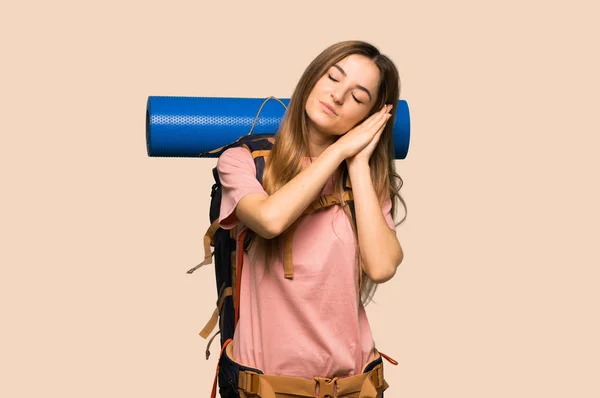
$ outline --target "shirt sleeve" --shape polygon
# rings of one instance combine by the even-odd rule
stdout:
[[[393,219],[391,214],[392,202],[391,198],[388,195],[388,197],[382,206],[382,212],[387,223],[390,228],[391,229],[395,231],[396,227]]]
[[[240,200],[247,195],[253,193],[262,193],[268,195],[256,177],[256,169],[253,158],[248,150],[242,147],[234,147],[226,150],[219,157],[217,163],[217,169],[219,178],[222,185],[222,193],[219,222],[219,226],[225,229],[230,229],[236,226],[240,222],[235,214],[235,209]]]

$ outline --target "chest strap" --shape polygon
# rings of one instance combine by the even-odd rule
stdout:
[[[292,250],[294,233],[298,225],[298,219],[284,232],[283,264],[284,266],[284,276],[289,279],[293,278],[293,259]],[[307,209],[302,214],[311,214],[321,209],[329,207],[340,203],[337,197],[332,194],[322,196],[311,203]],[[342,196],[345,201],[353,201],[352,190],[344,190]]]

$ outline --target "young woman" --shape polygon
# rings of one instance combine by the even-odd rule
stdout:
[[[245,227],[254,233],[252,243],[244,256],[244,266],[241,278],[240,315],[233,340],[222,353],[222,366],[235,364],[237,370],[249,370],[276,377],[271,379],[261,378],[259,396],[269,396],[272,387],[278,397],[320,396],[375,397],[359,390],[352,392],[343,380],[365,373],[381,363],[381,356],[376,349],[364,307],[372,297],[376,285],[392,278],[403,258],[403,252],[396,235],[394,196],[404,203],[399,191],[403,181],[395,171],[392,128],[395,111],[392,106],[399,100],[399,75],[394,63],[370,44],[360,41],[345,41],[330,46],[312,61],[298,82],[266,163],[262,184],[258,181],[252,156],[245,147],[228,148],[219,158],[217,168],[223,188],[220,212],[220,226],[225,229],[237,227],[238,235]],[[314,395],[293,394],[293,388],[285,393],[272,386],[288,379],[282,377],[310,380],[315,386]],[[293,230],[293,278],[284,276],[281,250],[282,235]],[[229,383],[220,383],[221,393],[228,397],[251,396],[249,389],[239,388],[239,374],[231,374]],[[340,203],[309,214],[302,214],[314,200],[325,194],[338,195]],[[350,179],[356,216],[356,229],[352,221],[349,206],[342,196],[345,178]],[[381,398],[387,384],[372,382]]]

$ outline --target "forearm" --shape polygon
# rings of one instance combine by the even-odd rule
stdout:
[[[281,233],[289,227],[319,195],[328,178],[334,173],[344,159],[342,153],[335,145],[331,145],[315,160],[296,176],[276,192],[269,196],[265,203],[267,211],[272,215],[271,219],[277,223],[276,232]]]
[[[372,182],[369,164],[365,162],[349,165],[349,172],[354,200],[359,245],[365,273],[376,283],[382,283],[390,279],[394,276],[397,267],[402,260],[403,255],[402,250],[394,230],[390,229],[383,215],[379,201]]]

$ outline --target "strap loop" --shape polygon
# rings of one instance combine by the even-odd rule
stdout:
[[[232,296],[233,292],[232,287],[227,287],[223,292],[218,299],[216,307],[211,317],[205,326],[203,330],[199,333],[201,337],[203,337],[205,340],[215,327],[218,321],[219,316],[226,297]]]
[[[204,265],[212,263],[212,257],[213,253],[212,253],[210,248],[214,243],[214,233],[218,230],[219,226],[219,219],[217,218],[209,227],[204,237],[204,250],[205,254],[203,262],[188,270],[187,273],[190,274],[196,270]]]
[[[240,371],[239,374],[238,387],[242,389],[245,393],[250,394],[258,394],[259,390],[259,376],[257,373],[249,371]]]
[[[398,365],[398,362],[392,358],[380,351],[378,351],[381,356],[387,360],[387,361],[396,366]]]

